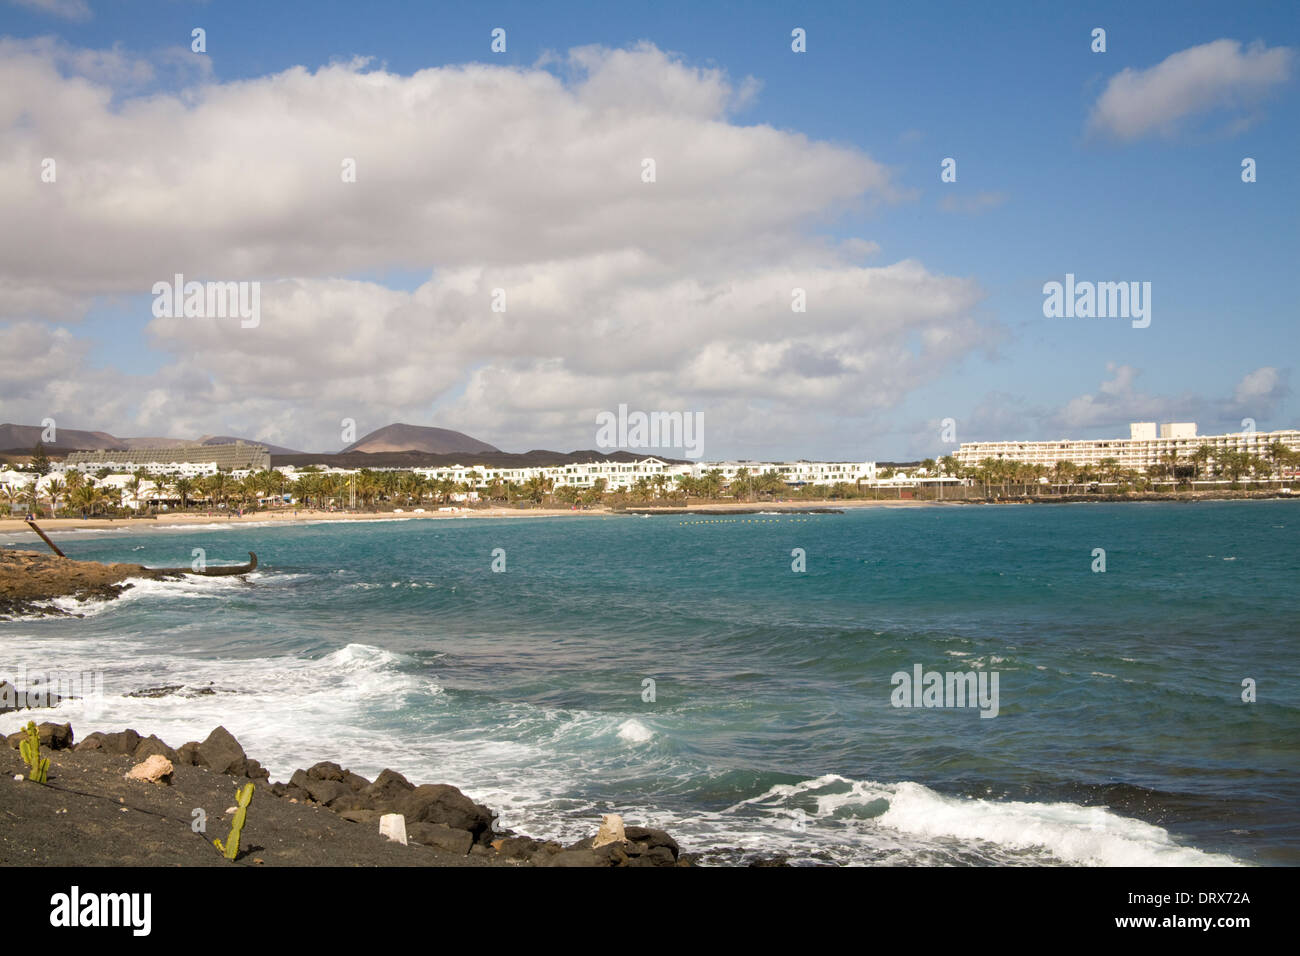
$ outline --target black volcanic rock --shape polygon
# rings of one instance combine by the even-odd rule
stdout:
[[[217,726],[199,746],[197,754],[199,764],[216,772],[242,776],[246,771],[248,764],[246,755],[241,745],[223,726]]]

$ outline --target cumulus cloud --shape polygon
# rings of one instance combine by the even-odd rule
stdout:
[[[1060,438],[1127,437],[1129,423],[1144,421],[1166,422],[1197,421],[1202,434],[1239,430],[1243,416],[1256,419],[1262,429],[1290,393],[1287,371],[1265,366],[1246,373],[1227,395],[1204,397],[1185,392],[1177,395],[1157,395],[1140,387],[1141,370],[1127,364],[1107,363],[1107,375],[1094,390],[1075,397],[1056,408],[1031,406],[1024,398],[1003,394],[989,395],[960,424],[965,430],[960,440],[1032,439],[1045,440]]]
[[[1289,371],[1267,366],[1256,369],[1244,376],[1234,389],[1233,402],[1235,407],[1234,411],[1253,417],[1264,417],[1272,413],[1291,392],[1288,383]]]
[[[1134,421],[1168,419],[1175,409],[1185,408],[1192,399],[1186,398],[1181,400],[1155,396],[1140,391],[1135,387],[1140,371],[1131,366],[1108,362],[1107,370],[1111,377],[1101,382],[1096,392],[1078,396],[1072,399],[1050,417],[1050,422],[1060,430],[1058,434],[1065,435],[1076,434],[1100,427],[1119,429]]]
[[[171,361],[148,381],[134,381],[132,422],[97,426],[165,434],[230,431],[298,447],[337,448],[340,416],[376,427],[398,419],[460,427],[503,447],[539,444],[590,447],[596,411],[625,402],[646,409],[703,409],[734,445],[802,453],[812,414],[828,415],[821,454],[844,439],[844,421],[889,407],[994,335],[971,317],[983,293],[973,281],[937,275],[914,260],[866,266],[880,248],[866,237],[831,240],[821,231],[843,211],[901,200],[887,169],[860,151],[733,119],[759,85],[689,65],[645,43],[623,51],[580,47],[551,69],[463,65],[395,75],[358,60],[227,83],[201,77],[180,92],[125,96],[94,59],[24,41],[7,41],[0,62],[0,198],[11,224],[0,236],[0,317],[23,322],[65,309],[70,329],[90,297],[138,294],[180,272],[189,280],[262,282],[261,323],[245,330],[235,320],[158,318],[149,323],[148,341]],[[40,182],[40,160],[58,158],[58,182]],[[373,278],[398,271],[419,277],[397,289]],[[644,158],[656,160],[656,182],[641,181]],[[791,310],[794,288],[805,290],[807,311]],[[356,160],[356,183],[341,178],[344,159]],[[506,312],[490,309],[495,289],[505,290]]]
[[[1268,92],[1289,79],[1294,58],[1292,49],[1255,43],[1243,49],[1241,42],[1225,38],[1174,53],[1158,64],[1145,70],[1127,68],[1112,78],[1094,106],[1089,121],[1090,130],[1124,140],[1134,140],[1150,134],[1172,135],[1192,116],[1217,110],[1228,110],[1233,116],[1232,130],[1242,128],[1242,114],[1256,105]]]

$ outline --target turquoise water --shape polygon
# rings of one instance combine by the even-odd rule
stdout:
[[[756,854],[863,863],[1300,863],[1300,667],[1297,663],[1299,503],[1246,502],[874,508],[839,515],[458,520],[109,531],[58,536],[68,556],[178,566],[201,546],[211,563],[238,562],[254,549],[262,564],[250,579],[143,582],[120,601],[78,607],[87,617],[0,623],[6,661],[33,669],[103,670],[106,699],[90,724],[77,701],[61,705],[78,731],[129,725],[178,745],[224,723],[279,779],[320,759],[335,759],[366,775],[391,766],[419,782],[451,782],[499,811],[503,825],[539,836],[585,837],[605,811],[670,829],[686,847],[722,864]],[[978,708],[893,707],[893,673],[928,670],[998,673],[998,716],[981,719]],[[1257,681],[1257,702],[1242,702],[1242,679]],[[805,550],[807,572],[791,571],[793,548]],[[180,688],[155,698],[128,695],[174,684]],[[1106,572],[1093,573],[1094,548],[1105,548]],[[495,548],[505,549],[505,573],[491,571]],[[0,543],[31,547],[32,536],[13,534]],[[5,732],[22,723],[13,713],[0,719]]]

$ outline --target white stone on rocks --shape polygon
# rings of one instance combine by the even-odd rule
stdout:
[[[408,845],[404,815],[392,813],[382,815],[379,820],[380,826],[380,834],[403,845]]]
[[[132,768],[126,777],[130,779],[156,783],[165,783],[174,771],[173,764],[164,756],[160,754],[155,754],[148,757],[141,763]]]
[[[602,816],[602,822],[591,848],[595,849],[613,843],[626,841],[623,817],[617,814],[607,814]]]

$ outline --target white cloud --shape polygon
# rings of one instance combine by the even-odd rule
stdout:
[[[237,320],[155,319],[149,336],[173,361],[158,374],[130,382],[134,419],[95,426],[155,434],[238,433],[300,447],[337,448],[340,416],[376,427],[394,420],[435,423],[461,428],[502,446],[591,446],[595,411],[625,402],[647,409],[708,409],[711,432],[741,445],[800,454],[814,440],[846,442],[844,421],[889,407],[990,338],[970,315],[983,294],[974,281],[937,275],[913,260],[865,267],[880,248],[866,237],[832,241],[818,231],[842,211],[900,199],[886,168],[857,150],[730,119],[758,84],[691,67],[649,45],[616,51],[582,47],[563,61],[567,79],[541,69],[467,65],[395,75],[357,61],[228,83],[205,80],[182,91],[123,97],[99,60],[24,41],[0,41],[0,199],[10,223],[0,235],[0,320],[45,316],[93,296],[143,294],[178,271],[192,280],[262,281],[261,324],[241,330]],[[395,270],[429,277],[413,291],[355,278]],[[39,182],[40,157],[58,158],[58,183]],[[49,390],[23,398],[30,417],[51,399]],[[642,158],[656,159],[658,182],[641,182]],[[357,183],[339,178],[344,157],[357,160]],[[489,309],[494,288],[507,290],[507,313]],[[792,289],[806,289],[807,312],[791,311]]]
[[[1145,70],[1126,68],[1112,78],[1094,106],[1089,123],[1090,129],[1128,141],[1153,133],[1171,135],[1192,115],[1223,109],[1239,114],[1255,105],[1269,90],[1289,80],[1294,52],[1286,47],[1267,48],[1260,42],[1243,49],[1240,42],[1225,38],[1174,53],[1158,64]],[[1237,114],[1233,127],[1239,129],[1244,119]]]
[[[1156,395],[1140,388],[1141,370],[1127,364],[1107,363],[1107,376],[1094,390],[1071,399],[1058,408],[1034,408],[1022,398],[1000,394],[987,396],[974,412],[959,423],[965,430],[960,440],[1037,439],[1104,437],[1127,437],[1130,422],[1149,422],[1197,421],[1202,434],[1239,429],[1242,417],[1254,417],[1263,429],[1290,393],[1287,371],[1265,366],[1246,373],[1226,396]]]
[[[1291,393],[1288,385],[1289,371],[1267,366],[1258,368],[1244,376],[1234,389],[1234,403],[1238,412],[1253,417],[1264,417],[1272,413],[1285,397]]]

